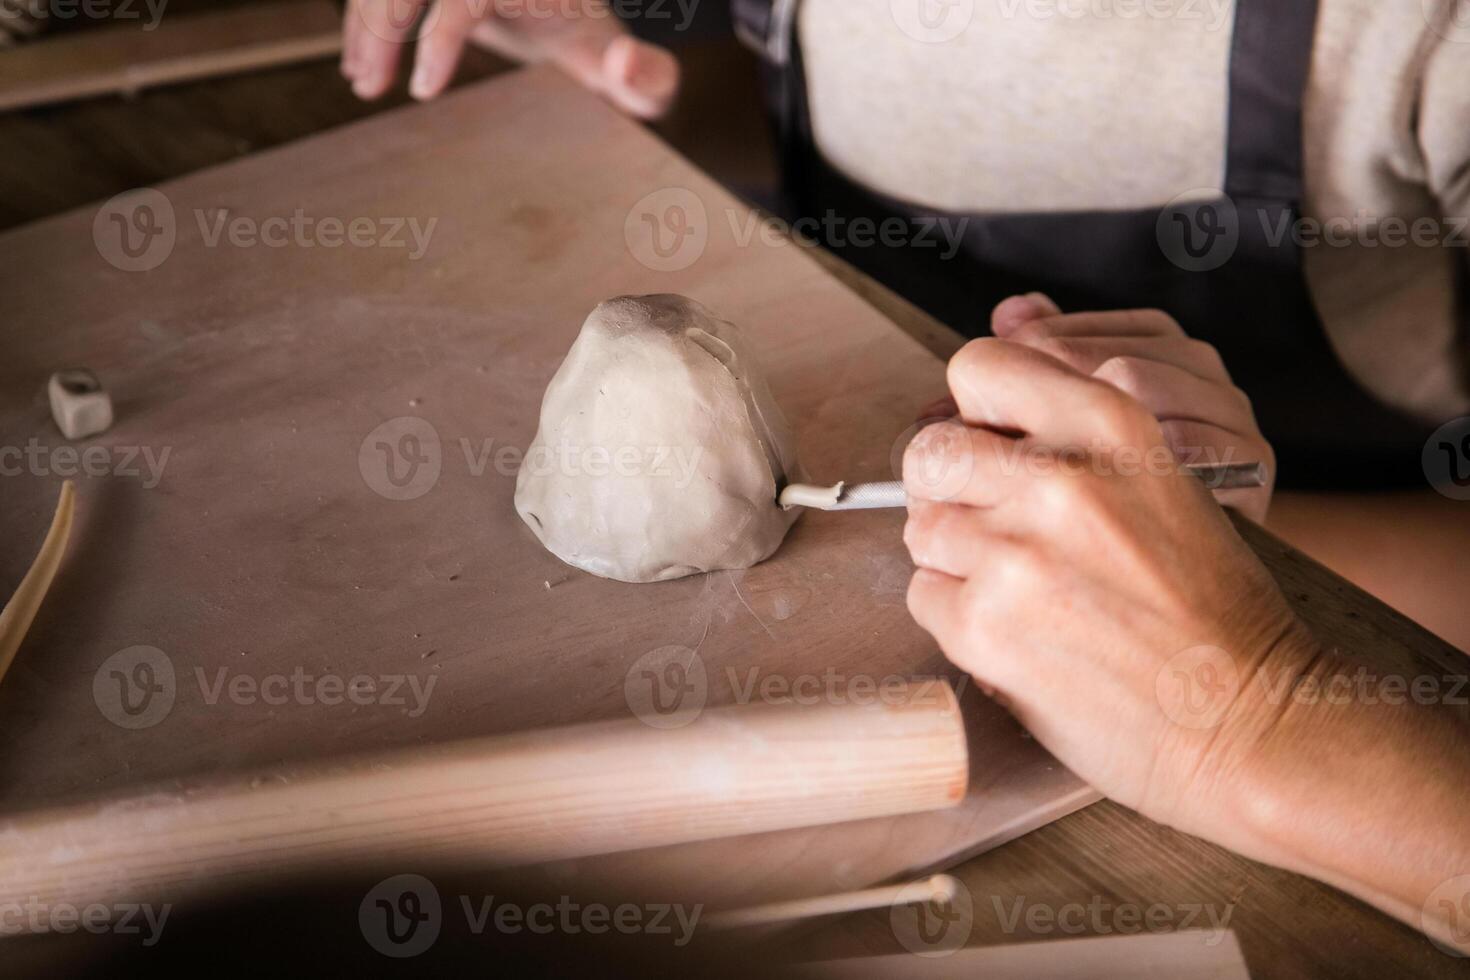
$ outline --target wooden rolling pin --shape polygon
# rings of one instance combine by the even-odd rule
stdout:
[[[682,729],[660,730],[630,719],[535,731],[169,788],[127,798],[0,819],[0,909],[11,903],[74,904],[173,901],[286,871],[379,866],[386,860],[471,866],[509,866],[706,839],[938,809],[959,803],[967,789],[967,748],[955,694],[945,682],[935,681],[884,689],[899,696],[864,705],[797,706],[757,704],[708,710]]]

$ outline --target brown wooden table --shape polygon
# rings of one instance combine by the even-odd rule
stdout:
[[[975,898],[971,946],[1104,934],[1129,920],[1116,910],[1163,907],[1162,920],[1170,928],[1207,927],[1227,913],[1255,977],[1466,976],[1470,962],[1445,956],[1417,932],[1324,885],[1248,861],[1104,801],[954,869]],[[0,116],[0,228],[10,227],[344,123],[403,101],[401,93],[374,107],[356,102],[331,63],[318,63],[148,92],[133,100],[110,98]],[[770,171],[761,154],[750,64],[732,46],[716,45],[693,56],[685,105],[662,132],[692,159],[740,187]],[[1419,650],[1419,665],[1464,672],[1464,657],[1334,575],[1254,527],[1242,527],[1306,618],[1344,643],[1356,638],[1404,664]],[[847,915],[802,933],[801,944],[806,953],[837,956],[903,951],[884,913]],[[868,300],[942,357],[960,342],[953,333],[846,266],[829,258],[832,269]],[[1024,914],[1013,929],[1006,925],[1019,900],[1022,907],[1101,909],[1069,920],[1070,925],[1028,930]],[[504,66],[491,57],[473,54],[460,73],[462,80],[493,74]],[[915,392],[916,404],[931,392]]]

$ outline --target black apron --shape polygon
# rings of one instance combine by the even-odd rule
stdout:
[[[1023,214],[958,214],[919,208],[866,190],[827,165],[814,145],[795,17],[797,0],[731,0],[738,34],[763,56],[767,92],[780,144],[788,218],[898,219],[914,230],[942,220],[964,231],[959,253],[945,259],[946,247],[828,245],[843,258],[967,336],[989,333],[989,313],[1002,298],[1031,291],[1043,291],[1070,312],[1157,307],[1176,317],[1189,335],[1216,346],[1234,380],[1252,399],[1258,423],[1278,455],[1278,487],[1350,489],[1424,486],[1420,454],[1433,426],[1384,406],[1352,379],[1331,349],[1303,276],[1301,248],[1292,234],[1303,197],[1302,107],[1316,31],[1317,0],[1237,0],[1229,83],[1229,123],[1224,194],[1220,198],[1144,211]]]

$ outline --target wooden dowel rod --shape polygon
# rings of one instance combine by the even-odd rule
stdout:
[[[215,12],[176,17],[171,13],[154,23],[124,24],[44,39],[10,49],[0,67],[0,112],[114,93],[130,93],[156,86],[290,64],[335,55],[342,49],[341,9],[326,0],[292,2],[244,4]]]
[[[503,867],[722,837],[939,809],[958,803],[966,792],[968,769],[965,736],[955,694],[944,681],[888,689],[871,703],[818,706],[758,704],[707,710],[686,727],[663,731],[630,719],[535,731],[162,790],[134,797],[0,819],[0,904],[35,902],[53,905],[180,900],[228,884],[290,870],[348,868],[372,861],[441,861]]]
[[[807,918],[926,902],[945,904],[952,902],[960,884],[951,875],[934,875],[922,882],[923,889],[916,888],[911,884],[891,885],[832,895],[774,903],[716,913],[706,918],[707,929],[724,930],[776,924]]]

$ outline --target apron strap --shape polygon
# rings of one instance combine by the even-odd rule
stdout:
[[[731,0],[732,21],[737,38],[771,66],[784,69],[789,62],[794,30],[795,11],[799,0]]]
[[[761,77],[780,161],[781,181],[779,208],[788,214],[796,213],[807,175],[817,151],[811,136],[804,68],[796,33],[796,15],[801,0],[731,0],[732,19],[737,37],[761,58]]]
[[[1304,192],[1303,159],[1303,101],[1312,62],[1319,0],[1237,0],[1230,74],[1230,91],[1225,193],[1234,199],[1279,201],[1290,207],[1300,206]]]

